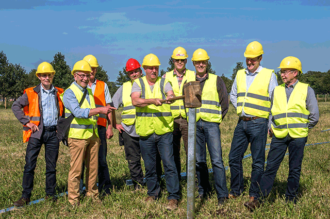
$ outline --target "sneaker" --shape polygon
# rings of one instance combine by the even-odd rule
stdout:
[[[30,199],[28,198],[21,197],[19,200],[13,203],[15,207],[21,207],[28,204],[30,201]]]
[[[170,199],[168,202],[168,206],[167,204],[166,209],[171,211],[177,209],[178,207],[178,200],[174,199]]]
[[[145,200],[145,202],[150,203],[155,201],[156,199],[156,197],[154,196],[148,196]]]

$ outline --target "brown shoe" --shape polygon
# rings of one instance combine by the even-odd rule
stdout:
[[[239,197],[232,194],[229,194],[228,197],[228,199],[235,199]]]
[[[45,198],[45,201],[49,201],[56,202],[57,201],[57,197],[53,196],[48,196],[48,194]]]
[[[166,209],[171,211],[177,209],[178,207],[178,200],[174,199],[170,199],[167,206],[166,205]]]
[[[156,199],[156,197],[154,196],[148,196],[145,200],[145,202],[149,202],[150,203],[155,201]]]
[[[19,200],[13,203],[15,207],[21,207],[28,204],[30,201],[30,199],[28,198],[21,197]]]
[[[260,206],[260,204],[258,200],[253,197],[250,197],[250,198],[249,202],[245,202],[244,205],[246,207],[251,211],[253,211]]]
[[[75,209],[79,207],[80,206],[80,202],[78,200],[76,203],[72,204],[72,208]]]

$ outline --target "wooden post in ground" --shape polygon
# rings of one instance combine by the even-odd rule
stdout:
[[[326,95],[325,93],[324,99],[325,97],[325,103],[326,101],[327,93]]]
[[[7,98],[5,96],[5,109],[7,109]]]

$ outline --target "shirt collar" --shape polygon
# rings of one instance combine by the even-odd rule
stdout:
[[[84,92],[86,88],[81,87],[76,81],[72,82],[83,92]]]
[[[41,86],[42,93],[50,94],[50,93],[54,94],[55,93],[55,89],[53,85],[52,84],[50,90],[45,90],[41,84],[40,88]]]
[[[253,75],[258,73],[264,68],[260,65],[254,73],[251,73],[247,68],[245,71],[247,75]]]
[[[178,76],[177,74],[177,70],[175,68],[173,71],[173,74],[179,77],[183,77],[185,75],[186,69],[183,70],[183,72],[182,76]]]
[[[298,80],[293,84],[288,87],[294,88],[298,82]],[[285,85],[286,88],[289,88],[287,87],[289,86]]]

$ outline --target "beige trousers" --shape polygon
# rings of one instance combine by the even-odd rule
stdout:
[[[96,184],[98,173],[98,155],[100,143],[100,139],[94,133],[92,137],[88,139],[79,139],[69,138],[68,143],[70,151],[71,158],[70,165],[70,169],[68,177],[68,197],[70,204],[74,204],[79,203],[79,187],[83,165],[83,161],[85,161],[86,169],[86,197],[98,198],[98,189]]]

